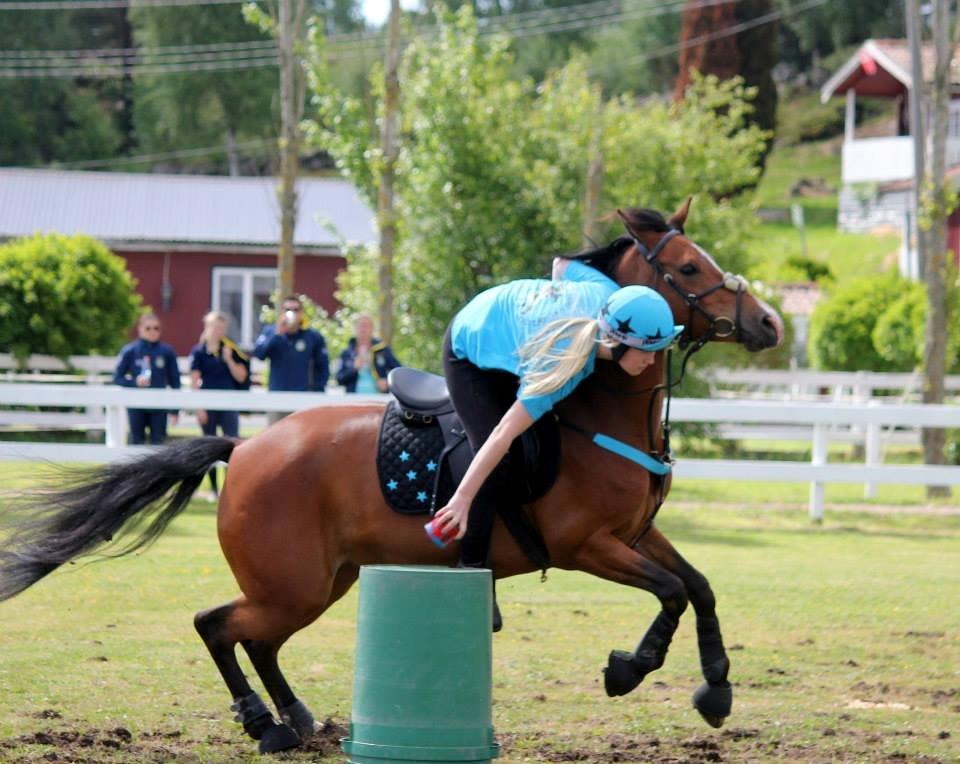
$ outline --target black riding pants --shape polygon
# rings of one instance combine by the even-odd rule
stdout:
[[[515,400],[520,381],[515,375],[502,371],[481,369],[468,360],[458,358],[452,353],[449,329],[443,344],[443,368],[450,397],[463,426],[474,453],[482,446]],[[467,532],[461,543],[461,563],[467,566],[483,566],[487,564],[491,533],[498,505],[510,501],[510,475],[509,456],[506,456],[493,471],[479,490],[470,511]]]

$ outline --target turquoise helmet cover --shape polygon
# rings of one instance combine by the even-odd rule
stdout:
[[[647,351],[661,350],[672,344],[684,330],[684,325],[675,325],[671,309],[663,297],[655,291],[645,286],[631,285],[618,290],[611,295],[602,309],[598,318],[600,329],[608,338],[631,347]]]

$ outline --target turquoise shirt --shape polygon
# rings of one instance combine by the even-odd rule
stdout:
[[[594,269],[573,260],[560,281],[536,280],[519,280],[489,289],[478,295],[457,314],[451,328],[451,343],[453,352],[458,358],[467,359],[480,368],[506,371],[519,377],[521,381],[518,398],[535,421],[552,409],[555,404],[567,396],[587,376],[593,372],[597,350],[592,351],[584,367],[559,389],[549,394],[529,396],[524,393],[523,376],[519,351],[526,342],[554,320],[578,317],[596,318],[609,296],[618,286]]]
[[[377,385],[369,368],[365,368],[358,370],[355,393],[375,393],[379,392]]]

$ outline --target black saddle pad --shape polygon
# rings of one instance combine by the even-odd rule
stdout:
[[[433,417],[416,416],[402,408],[396,400],[387,405],[381,425],[378,442],[377,467],[380,486],[385,499],[392,509],[403,514],[422,514],[430,512],[435,500],[444,502],[454,493],[448,458],[444,458],[445,442],[437,420]]]
[[[456,433],[453,445],[449,436],[445,439],[437,418],[408,410],[392,400],[386,408],[381,425],[377,454],[377,472],[383,496],[393,510],[402,514],[427,514],[445,505],[462,478],[471,457],[470,447],[457,419],[446,420],[447,426]],[[555,481],[560,459],[559,427],[554,417],[546,416],[512,445],[510,456],[518,504],[529,503],[544,495]]]

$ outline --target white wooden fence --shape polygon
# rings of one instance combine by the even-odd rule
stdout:
[[[940,485],[960,485],[960,467],[949,466],[881,464],[879,438],[880,427],[960,427],[960,407],[945,405],[891,404],[861,404],[826,402],[674,399],[671,409],[673,421],[725,423],[809,425],[813,433],[811,462],[680,459],[674,472],[678,478],[723,479],[810,483],[810,515],[815,521],[823,518],[824,485],[829,482]],[[0,405],[85,408],[89,411],[103,410],[105,444],[61,444],[0,441],[0,459],[99,462],[125,457],[149,448],[126,446],[126,407],[175,410],[220,409],[247,411],[289,411],[318,406],[341,405],[348,401],[341,395],[255,391],[142,390],[130,388],[60,384],[0,384]],[[866,462],[862,464],[827,464],[827,449],[833,427],[850,425],[864,427],[867,434]],[[387,400],[386,395],[351,395],[349,403]]]

